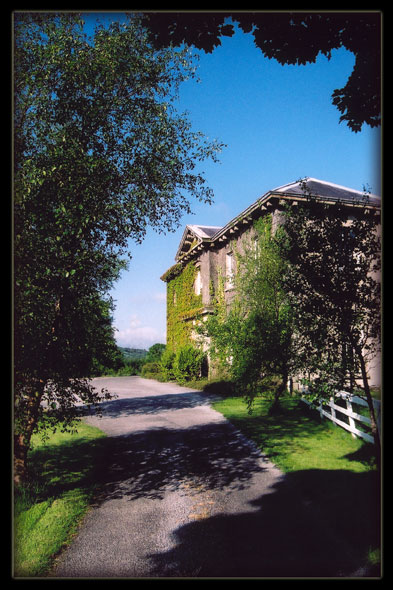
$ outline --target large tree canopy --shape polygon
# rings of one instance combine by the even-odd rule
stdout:
[[[215,157],[220,145],[205,140],[201,133],[193,131],[186,115],[177,112],[175,102],[180,83],[195,73],[194,62],[188,49],[156,49],[152,45],[138,15],[130,15],[124,24],[98,25],[90,38],[86,36],[82,19],[76,13],[16,13],[15,18],[14,77],[15,90],[14,177],[15,370],[16,454],[18,471],[22,474],[30,437],[42,413],[42,399],[47,401],[49,414],[58,420],[71,419],[75,392],[87,402],[100,400],[84,379],[90,375],[95,350],[101,355],[114,344],[109,325],[111,303],[105,295],[118,276],[129,248],[129,239],[140,243],[149,226],[161,231],[176,229],[183,213],[190,212],[192,198],[210,203],[213,195],[197,165],[203,160]]]
[[[210,353],[220,371],[228,375],[245,397],[250,409],[256,395],[265,389],[267,381],[276,382],[274,408],[279,408],[279,399],[287,385],[288,378],[294,371],[294,356],[293,352],[291,311],[286,294],[282,286],[282,279],[286,264],[280,252],[279,242],[282,230],[277,228],[273,234],[271,216],[258,219],[254,224],[254,234],[248,239],[244,239],[239,246],[233,245],[236,261],[236,272],[234,276],[235,294],[229,308],[225,297],[223,277],[219,277],[214,314],[210,315],[200,328],[200,332],[209,338]]]
[[[207,52],[211,52],[221,43],[220,37],[234,35],[234,28],[229,19],[236,23],[245,33],[252,33],[256,45],[266,57],[275,59],[281,64],[305,64],[314,62],[320,52],[330,59],[332,50],[344,47],[355,55],[356,61],[352,72],[345,86],[334,91],[331,100],[341,113],[340,121],[345,121],[352,131],[359,132],[364,122],[372,127],[380,125],[381,97],[381,14],[377,12],[233,12],[206,12],[196,13],[190,12],[174,13],[149,13],[145,17],[157,47],[164,47],[171,44],[180,46],[184,42],[192,45]]]
[[[288,296],[293,312],[293,322],[299,366],[303,369],[303,373],[311,376],[308,384],[311,395],[321,399],[330,397],[338,390],[349,387],[352,392],[360,375],[365,396],[369,406],[373,434],[378,448],[380,444],[367,370],[379,357],[381,342],[381,243],[379,214],[371,210],[355,208],[350,212],[340,203],[330,206],[319,203],[304,184],[304,195],[309,200],[305,204],[293,207],[286,212],[284,226],[286,239],[282,251],[288,262],[283,278],[283,286]]]

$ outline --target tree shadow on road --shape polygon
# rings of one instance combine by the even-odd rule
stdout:
[[[95,476],[100,485],[99,501],[123,497],[130,499],[143,498],[162,498],[167,491],[177,489],[186,481],[202,481],[204,489],[242,489],[255,473],[262,472],[265,468],[261,462],[259,451],[251,445],[247,444],[241,434],[228,423],[201,424],[185,429],[154,428],[132,434],[107,438],[98,442],[101,449],[101,459]]]
[[[110,418],[124,418],[128,416],[138,415],[142,414],[147,415],[160,413],[164,411],[171,411],[198,407],[202,405],[207,405],[219,398],[212,394],[205,394],[201,392],[181,392],[175,393],[136,397],[123,398],[101,403],[98,408],[101,413]],[[80,410],[80,415],[89,415],[89,409],[83,406]]]
[[[364,576],[379,577],[379,566],[360,568],[366,563],[370,548],[379,547],[379,498],[375,473],[356,473],[348,471],[327,471],[313,469],[291,473],[275,484],[273,493],[261,496],[257,501],[253,502],[249,512],[238,514],[221,514],[186,524],[175,531],[176,546],[167,552],[148,556],[155,562],[157,575],[201,577],[337,577]],[[324,490],[333,487],[337,492],[337,502],[324,503]]]
[[[352,574],[378,576],[378,568],[358,570],[366,562],[369,552],[379,547],[380,530],[378,475],[374,472],[356,473],[351,471],[310,469],[290,473],[279,479],[268,494],[264,493],[250,505],[250,510],[239,514],[218,513],[190,522],[174,531],[175,546],[162,553],[153,553],[149,556],[154,565],[153,575],[167,577],[325,577],[348,576]],[[96,505],[111,499],[133,500],[138,498],[161,499],[169,491],[178,490],[187,481],[201,481],[203,490],[233,491],[248,488],[254,475],[268,470],[255,446],[249,443],[229,422],[199,424],[188,428],[164,427],[151,428],[125,435],[108,437],[79,444],[77,450],[71,446],[56,449],[58,463],[52,458],[52,469],[58,471],[57,486],[74,486],[70,473],[85,454],[89,465],[94,456],[94,468],[88,471],[88,478],[97,484]],[[111,401],[104,408],[105,417],[128,416],[201,406],[201,396],[190,394],[166,395]],[[300,419],[291,425],[293,436],[304,431],[304,421]],[[314,427],[311,420],[308,429]]]

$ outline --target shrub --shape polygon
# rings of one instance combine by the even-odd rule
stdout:
[[[233,397],[241,395],[241,391],[239,392],[236,387],[236,386],[232,381],[224,379],[219,379],[213,380],[207,382],[203,389],[205,392],[223,396],[224,397],[232,396]]]
[[[170,380],[175,378],[174,370],[175,358],[176,356],[174,352],[167,348],[162,354],[160,361],[161,368],[161,372],[163,376],[166,380]]]
[[[117,372],[117,376],[132,376],[140,374],[144,361],[143,359],[130,359],[125,362],[125,363],[123,367]]]
[[[150,347],[146,356],[146,362],[159,362],[163,353],[166,349],[166,345],[161,343],[157,343]]]
[[[160,363],[156,362],[148,362],[143,365],[142,369],[141,374],[142,377],[151,378],[155,378],[160,374],[161,370],[161,368]]]
[[[199,350],[190,345],[183,346],[185,347],[180,348],[175,357],[174,368],[173,367],[175,379],[181,383],[197,378],[201,376],[202,368],[205,358],[205,354]]]

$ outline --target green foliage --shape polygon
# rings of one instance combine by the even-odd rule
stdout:
[[[243,243],[243,253],[236,251],[237,265],[237,273],[235,277],[236,295],[228,311],[226,307],[223,279],[219,277],[216,299],[216,314],[208,318],[207,322],[201,327],[202,332],[210,338],[212,358],[216,360],[221,368],[221,372],[229,377],[251,402],[254,396],[264,388],[263,379],[270,376],[281,375],[281,385],[276,389],[278,398],[285,388],[289,372],[292,367],[292,349],[291,310],[285,293],[282,287],[282,279],[285,263],[281,256],[277,241],[282,238],[278,229],[273,236],[271,219],[268,215],[255,223],[257,242]]]
[[[103,375],[118,376],[130,376],[143,374],[144,377],[157,372],[153,366],[160,362],[161,356],[165,351],[166,345],[158,343],[150,347],[149,351],[141,349],[135,349],[120,347],[117,348],[117,353],[115,357],[118,362],[104,365],[99,365],[95,374],[97,376]],[[144,368],[147,363],[148,367]]]
[[[301,498],[311,504],[313,515],[318,514],[318,522],[326,524],[326,530],[334,530],[336,542],[341,537],[347,547],[351,549],[358,567],[370,561],[377,562],[381,538],[379,529],[380,517],[380,492],[378,488],[380,481],[376,466],[375,447],[365,442],[327,420],[320,420],[318,413],[311,411],[297,399],[285,397],[281,400],[282,410],[279,414],[270,412],[272,402],[264,397],[256,398],[252,415],[248,413],[247,406],[242,398],[228,397],[214,403],[213,408],[220,412],[261,449],[286,475],[286,481],[292,481]],[[321,539],[326,545],[325,551],[329,551],[329,541]]]
[[[131,359],[127,361],[126,362],[123,367],[119,370],[117,374],[120,376],[129,376],[138,375],[140,374],[145,362],[145,359]]]
[[[320,52],[330,59],[332,51],[342,47],[353,53],[356,59],[354,68],[344,87],[335,89],[332,95],[332,102],[341,113],[340,122],[345,121],[352,131],[359,132],[364,122],[373,127],[380,125],[381,119],[380,77],[381,73],[381,29],[382,15],[380,11],[351,13],[339,11],[326,13],[304,12],[244,12],[220,13],[207,11],[202,13],[166,12],[149,13],[143,16],[151,31],[152,37],[158,47],[188,43],[209,53],[222,43],[220,37],[232,37],[235,31],[233,23],[237,23],[244,33],[253,34],[255,44],[262,52],[265,57],[276,59],[281,64],[301,64],[314,63]]]
[[[276,465],[285,472],[314,468],[323,469],[348,469],[360,472],[375,468],[375,460],[366,457],[368,449],[373,454],[373,446],[365,443],[359,438],[353,438],[350,433],[326,420],[320,420],[318,413],[311,411],[297,397],[283,397],[281,402],[283,411],[278,415],[271,414],[270,410],[272,402],[268,395],[255,398],[253,414],[249,416],[246,403],[240,398],[230,397],[214,403],[214,408],[221,412],[248,436],[256,442],[263,452],[267,454]],[[364,457],[360,454],[362,449],[365,450]]]
[[[14,419],[16,435],[24,432],[26,423],[31,427],[28,435],[44,426],[55,428],[58,422],[62,422],[62,427],[72,429],[77,412],[75,402],[82,400],[86,404],[95,404],[111,396],[106,390],[97,391],[91,384],[89,378],[95,375],[101,366],[120,366],[121,358],[115,343],[111,321],[111,302],[103,300],[96,296],[78,299],[69,294],[63,297],[60,308],[49,343],[44,342],[39,357],[37,343],[42,336],[38,328],[34,339],[34,331],[21,333],[22,322],[15,329],[16,352],[15,359],[15,402]],[[31,342],[31,349],[27,348]]]
[[[78,524],[86,512],[97,482],[95,468],[102,456],[100,444],[105,436],[103,432],[80,421],[77,434],[62,433],[58,430],[55,435],[48,430],[45,444],[39,435],[33,435],[33,445],[29,454],[30,462],[29,468],[30,475],[29,484],[16,489],[14,507],[14,575],[18,577],[25,576],[29,577],[45,575],[53,563],[54,556],[70,542],[77,529]]]
[[[128,254],[129,239],[140,244],[150,226],[159,231],[174,230],[182,214],[190,212],[190,201],[185,195],[203,202],[212,202],[212,193],[203,176],[194,170],[197,162],[215,158],[221,147],[217,142],[207,142],[200,133],[192,131],[187,117],[176,112],[176,100],[180,84],[194,74],[194,61],[187,48],[155,50],[151,44],[137,13],[132,13],[125,24],[98,25],[90,39],[85,36],[82,18],[76,13],[41,13],[22,12],[15,14],[14,57],[14,167],[15,385],[18,445],[27,444],[39,416],[41,395],[49,383],[51,402],[56,404],[58,419],[63,411],[70,411],[75,400],[74,393],[91,403],[100,400],[100,394],[92,390],[86,379],[103,366],[115,365],[113,335],[105,324],[108,314],[101,303],[126,264],[124,257]],[[23,464],[26,453],[25,447],[19,457],[19,467]]]
[[[334,389],[348,388],[353,391],[356,376],[366,358],[370,359],[378,353],[380,345],[381,320],[380,315],[381,296],[380,289],[380,238],[376,229],[377,222],[373,214],[359,209],[348,223],[348,211],[339,204],[329,208],[317,203],[309,194],[309,203],[286,213],[285,230],[288,243],[285,254],[289,262],[285,276],[285,285],[294,313],[298,357],[304,371],[313,375],[311,387],[323,397],[330,396]]]
[[[203,391],[224,397],[240,395],[242,394],[236,388],[235,384],[231,381],[217,378],[218,379],[210,379],[203,383]]]
[[[129,376],[140,375],[143,366],[145,362],[144,358],[128,359],[122,362],[120,368],[114,368],[100,367],[95,376]]]
[[[183,268],[182,272],[167,283],[167,346],[175,352],[181,347],[191,343],[191,335],[193,328],[192,319],[197,316],[202,307],[202,295],[195,295],[194,284],[196,273],[195,263],[190,262]]]
[[[161,367],[159,362],[145,362],[142,367],[141,372],[141,376],[147,378],[154,378],[157,376],[161,373]]]
[[[126,347],[118,347],[121,356],[121,360],[119,364],[103,367],[105,366],[100,366],[96,373],[96,376],[108,375],[109,376],[127,376],[140,375],[142,367],[146,360],[147,351],[143,349],[133,349]]]
[[[147,351],[144,349],[138,349],[126,347],[118,347],[127,363],[130,360],[138,360],[143,359],[147,356]]]
[[[168,348],[166,348],[162,355],[160,360],[161,372],[165,380],[169,381],[176,378],[175,377],[174,367],[176,355],[173,351]]]
[[[193,379],[195,379],[201,376],[202,368],[205,358],[205,354],[201,351],[190,345],[186,345],[180,348],[179,348],[176,354],[173,367],[174,376],[179,383],[184,383]]]
[[[305,373],[311,375],[310,394],[313,398],[326,399],[336,390],[347,388],[353,392],[359,371],[370,413],[371,428],[378,450],[380,442],[366,367],[380,352],[381,338],[381,287],[380,280],[381,258],[381,242],[378,228],[379,218],[373,211],[361,208],[352,211],[349,219],[347,209],[339,203],[332,207],[322,205],[307,190],[307,185],[303,183],[304,193],[308,200],[308,204],[287,212],[285,226],[287,246],[285,252],[288,262],[284,283],[292,306],[299,363]]]
[[[161,343],[156,343],[149,348],[148,353],[146,357],[146,362],[159,362],[166,348],[166,345]]]

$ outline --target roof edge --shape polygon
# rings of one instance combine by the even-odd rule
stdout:
[[[218,226],[206,226],[198,224],[187,224],[184,231],[175,257],[176,263],[171,267],[160,277],[164,282],[168,282],[165,277],[170,276],[174,273],[181,272],[181,268],[199,251],[204,248],[205,244],[210,244],[216,242],[238,223],[243,221],[254,213],[258,209],[267,204],[269,200],[277,198],[278,199],[302,201],[308,201],[310,196],[296,192],[290,192],[289,188],[299,184],[302,181],[298,180],[268,191],[260,197],[257,200],[222,227]],[[325,185],[351,192],[359,195],[359,200],[350,198],[338,198],[320,195],[311,193],[311,197],[321,204],[341,204],[350,207],[359,207],[379,210],[381,207],[381,196],[372,193],[368,194],[355,189],[310,177],[307,177],[302,180],[309,181],[313,181]],[[180,256],[180,253],[187,235],[190,230],[198,241],[189,251]],[[194,228],[216,228],[219,230],[210,237],[205,237],[201,236],[201,232],[197,232]],[[379,203],[366,201],[367,196],[379,200]]]

